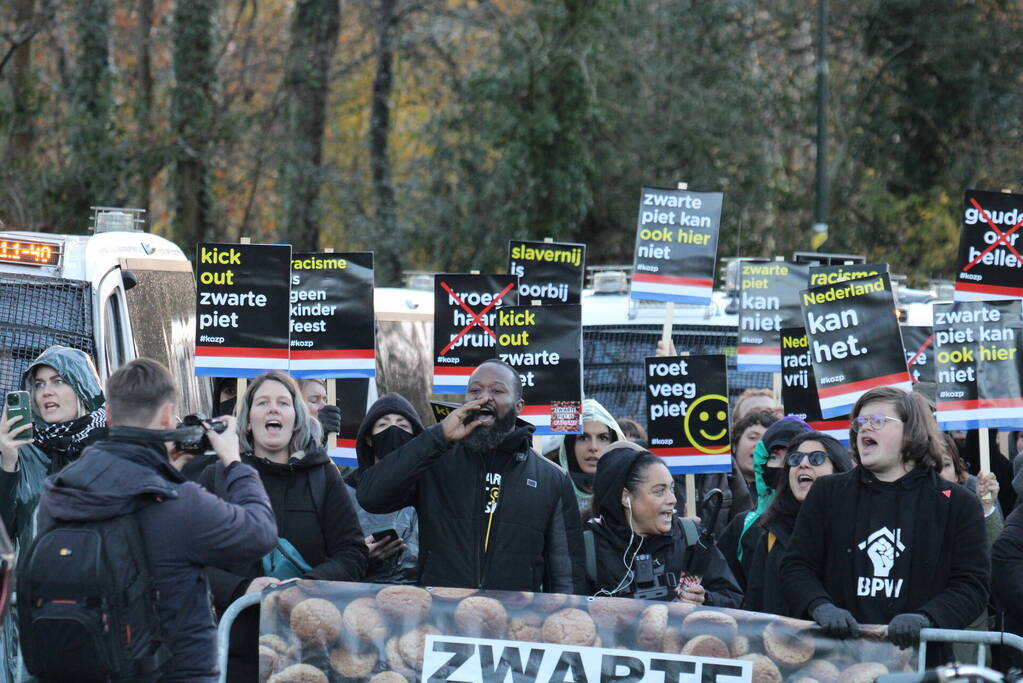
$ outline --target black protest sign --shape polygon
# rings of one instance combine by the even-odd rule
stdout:
[[[504,307],[518,305],[517,276],[492,274],[439,274],[435,276],[434,301],[434,369],[433,392],[438,393],[464,393],[471,374],[481,363],[495,356],[496,338],[493,327],[496,323],[497,311]]]
[[[723,195],[716,192],[694,192],[687,190],[643,187],[639,209],[633,275],[630,295],[632,299],[662,301],[701,305],[709,304],[711,298]]]
[[[520,417],[536,427],[536,434],[580,433],[582,414],[582,377],[581,366],[582,334],[580,305],[550,305],[506,307],[498,312],[495,330],[497,337],[497,355],[519,372],[522,382],[524,405]]]
[[[909,391],[912,385],[907,369],[889,276],[883,273],[878,276],[814,287],[801,292],[803,314],[823,418],[832,418],[847,415],[859,396],[874,387],[890,385]]]
[[[289,360],[289,341],[290,245],[269,245],[202,243],[197,246],[196,261],[196,326],[195,371],[198,376],[253,377],[272,369],[287,371]]]
[[[325,253],[295,253],[292,258],[290,308],[291,324],[291,350],[290,373],[296,377],[338,378],[349,377],[375,377],[375,327],[373,293],[373,252]]]
[[[907,364],[915,391],[924,395],[932,401],[936,400],[935,387],[935,365],[933,339],[933,329],[928,326],[915,326],[901,325],[901,332]]]
[[[809,265],[774,261],[755,262],[745,261],[740,264],[740,288],[737,369],[741,372],[781,372],[780,329],[802,325],[799,292],[806,287]]]
[[[944,430],[1001,427],[1023,428],[1023,399],[1021,395],[1021,378],[1023,374],[1023,313],[1023,301],[989,301],[960,302],[934,305],[934,355],[936,363],[937,420]]]
[[[328,454],[338,467],[358,467],[356,444],[358,431],[366,414],[369,392],[369,378],[356,377],[335,380],[339,407],[341,411],[341,429],[332,448],[328,448]]]
[[[889,272],[888,263],[875,263],[873,264],[850,264],[819,266],[811,266],[809,270],[807,286],[812,287],[874,276]]]
[[[585,272],[585,245],[576,243],[509,241],[509,273],[519,277],[518,291],[522,302],[538,300],[543,304],[579,304]]]
[[[782,386],[781,393],[785,414],[799,416],[815,430],[827,433],[844,443],[848,442],[849,419],[844,418],[825,420],[821,413],[815,378],[810,354],[808,338],[803,327],[785,328],[781,331]]]
[[[1023,240],[1019,239],[1023,231],[1023,195],[969,190],[965,193],[955,287],[955,300],[962,301],[1023,298]]]
[[[645,359],[645,373],[649,451],[661,457],[673,474],[690,474],[731,471],[731,460],[728,430],[728,401],[726,360],[723,354],[679,357],[650,357]]]

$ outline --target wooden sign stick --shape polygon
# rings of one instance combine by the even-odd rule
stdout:
[[[237,379],[237,385],[236,389],[237,393],[236,404],[236,414],[237,416],[238,409],[242,403],[242,399],[247,389],[247,378],[243,377]],[[245,236],[241,236],[238,243],[245,245],[251,244],[251,238]]]
[[[335,406],[337,401],[336,386],[336,378],[330,378],[326,380],[327,401],[327,405]],[[329,453],[336,446],[338,433],[334,432],[329,432],[326,436],[326,447]],[[334,249],[331,247],[326,247],[324,253],[333,253]]]
[[[978,431],[979,446],[980,464],[979,472],[991,472],[990,455],[990,441],[989,428],[980,428]],[[991,499],[991,495],[989,492],[984,495],[984,502],[989,502]]]

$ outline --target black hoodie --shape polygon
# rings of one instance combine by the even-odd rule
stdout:
[[[500,502],[493,517],[488,552],[483,551],[485,532],[484,515],[485,459],[470,453],[460,444],[447,441],[440,424],[434,425],[362,473],[357,492],[359,505],[373,513],[391,512],[412,505],[418,510],[420,529],[420,585],[572,593],[585,588],[581,523],[570,479],[562,469],[529,448],[532,426],[514,429],[491,454],[501,478]]]
[[[594,496],[600,516],[588,521],[588,527],[593,531],[597,566],[597,584],[592,592],[600,590],[611,591],[620,586],[626,570],[622,557],[631,557],[642,539],[640,554],[650,554],[655,561],[677,577],[684,571],[699,577],[706,592],[705,604],[722,607],[738,607],[742,599],[742,593],[723,556],[715,546],[702,541],[693,546],[687,546],[682,522],[677,516],[673,518],[671,532],[642,538],[633,534],[621,503],[621,495],[631,463],[643,452],[628,448],[614,448],[604,453],[598,463],[594,481]],[[630,597],[635,591],[635,585],[629,584],[613,594],[622,597]],[[676,598],[671,585],[672,590],[661,599],[672,600]]]

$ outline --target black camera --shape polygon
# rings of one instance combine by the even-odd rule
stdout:
[[[195,455],[200,455],[213,449],[206,432],[208,428],[220,433],[225,432],[228,423],[217,420],[211,420],[202,413],[196,413],[185,416],[175,429],[182,435],[174,442],[176,450]]]
[[[636,556],[634,563],[634,574],[632,599],[659,600],[674,592],[674,588],[678,585],[678,578],[676,574],[668,571],[665,565],[657,561],[650,554],[641,554]]]

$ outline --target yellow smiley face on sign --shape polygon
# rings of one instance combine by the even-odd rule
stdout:
[[[727,399],[724,395],[710,394],[701,397],[692,403],[687,410],[683,425],[686,436],[692,446],[702,452],[709,454],[720,454],[729,451],[730,445],[727,440],[728,431],[727,414]],[[725,439],[724,445],[710,445],[719,441]]]

